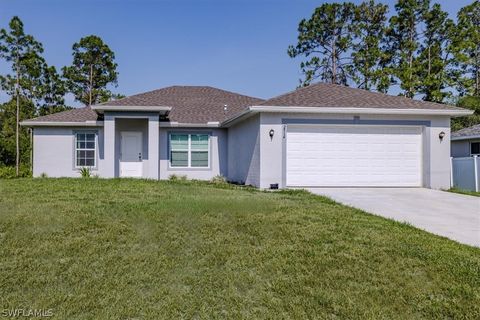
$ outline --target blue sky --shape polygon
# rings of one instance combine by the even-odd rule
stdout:
[[[43,43],[48,63],[60,68],[71,63],[71,45],[85,35],[97,34],[115,51],[119,74],[118,87],[112,91],[128,95],[172,85],[208,85],[262,98],[268,98],[295,89],[301,76],[299,69],[299,60],[290,59],[286,52],[288,45],[295,43],[298,23],[301,19],[309,17],[316,7],[327,1],[293,0],[86,0],[0,0],[0,28],[5,28],[12,16],[18,15],[24,23],[26,32],[33,35]],[[443,0],[438,2],[453,17],[460,8],[472,2],[465,0]],[[1,60],[0,73],[8,72],[8,66]],[[390,5],[392,12],[395,1],[381,1]],[[8,97],[1,91],[0,100],[4,101]],[[72,97],[67,97],[67,104],[74,105]]]

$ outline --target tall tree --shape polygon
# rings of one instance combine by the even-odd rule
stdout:
[[[388,42],[387,52],[390,57],[392,71],[395,79],[395,83],[399,84],[401,89],[403,90],[402,94],[406,97],[413,98],[417,92],[416,89],[422,80],[420,76],[420,67],[418,59],[418,53],[421,34],[420,28],[424,21],[425,16],[429,9],[430,5],[430,0],[399,0],[395,6],[396,11],[396,15],[390,18],[390,24],[387,32]]]
[[[29,134],[27,129],[21,127],[19,131],[16,130],[17,108],[17,100],[15,96],[10,100],[0,105],[0,163],[9,166],[16,166],[16,155],[18,154],[19,158],[19,166],[29,163],[31,147]],[[22,96],[21,95],[19,102],[20,108],[18,108],[20,115],[20,119],[28,119],[36,116],[34,104],[29,100]],[[18,153],[16,148],[18,140],[20,148]]]
[[[454,50],[456,70],[455,71],[457,82],[457,89],[461,95],[467,95],[480,96],[480,1],[476,0],[470,5],[463,8],[458,12],[457,19],[457,26],[456,31],[453,37],[453,42],[452,46]]]
[[[114,53],[102,40],[99,36],[91,35],[81,39],[73,45],[73,62],[71,66],[63,68],[63,75],[66,80],[68,90],[73,93],[77,100],[88,106],[108,100],[113,96],[112,92],[106,88],[109,85],[117,85],[117,80],[118,74],[116,70],[117,66]]]
[[[452,118],[451,123],[451,127],[452,131],[456,131],[461,129],[465,127],[469,127],[480,123],[480,96],[465,96],[458,99],[457,104],[458,107],[469,109],[474,111],[474,115],[464,116],[465,117]]]
[[[346,84],[351,75],[351,58],[348,53],[352,46],[352,33],[351,28],[355,6],[351,3],[348,2],[344,3],[326,3],[315,9],[314,13],[309,20],[303,19],[300,23],[298,29],[298,41],[297,45],[288,47],[288,53],[291,58],[302,56],[310,59],[302,62],[300,66],[305,77],[301,82],[304,86],[310,84],[313,80],[318,78],[331,83]]]
[[[10,63],[13,74],[0,77],[1,86],[15,101],[16,110],[15,111],[15,161],[17,177],[19,172],[20,156],[20,131],[19,124],[21,117],[21,101],[25,100],[30,101],[38,96],[41,85],[42,66],[44,62],[40,55],[43,51],[42,45],[31,36],[24,33],[23,22],[16,16],[11,19],[9,26],[9,30],[3,29],[0,30],[0,57]]]
[[[72,108],[65,106],[65,102],[64,97],[66,93],[66,88],[65,83],[57,72],[54,66],[48,66],[45,62],[42,65],[42,84],[40,88],[40,95],[41,99],[37,102],[38,114],[41,115],[45,115],[70,109]]]
[[[417,85],[416,91],[423,94],[423,99],[427,101],[442,102],[450,94],[444,90],[450,85],[449,71],[449,67],[451,63],[451,35],[454,31],[454,22],[448,18],[448,13],[442,10],[440,4],[434,4],[433,7],[426,12],[423,18],[425,22],[425,29],[423,33],[423,40],[420,46],[418,58],[419,73],[418,74],[421,80]]]
[[[354,34],[354,42],[352,50],[353,64],[353,79],[359,88],[370,90],[376,90],[382,92],[387,92],[390,82],[386,64],[387,62],[386,57],[382,49],[382,41],[384,40],[386,28],[385,24],[387,19],[388,6],[383,4],[377,4],[374,0],[370,0],[360,4],[359,6],[355,8],[355,13],[352,27]]]

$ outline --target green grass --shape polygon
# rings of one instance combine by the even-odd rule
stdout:
[[[467,190],[463,190],[455,188],[452,188],[448,190],[448,191],[456,193],[468,195],[480,197],[480,192],[471,191]]]
[[[0,181],[0,313],[5,308],[53,309],[54,319],[244,319],[248,318],[293,319],[320,318],[350,319],[379,318],[384,319],[451,318],[478,319],[480,315],[480,249],[467,246],[418,230],[410,226],[371,215],[301,191],[261,192],[252,189],[195,182],[162,182],[134,180],[73,179],[18,179]]]

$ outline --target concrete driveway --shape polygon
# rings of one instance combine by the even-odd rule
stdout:
[[[442,191],[420,188],[306,188],[313,193],[326,196],[338,202],[384,217],[403,222],[407,222],[419,228],[438,235],[444,236],[462,243],[480,247],[480,197],[469,196]]]

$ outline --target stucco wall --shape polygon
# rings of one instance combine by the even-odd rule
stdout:
[[[138,130],[143,132],[144,140],[144,157],[148,164],[144,167],[148,178],[168,179],[171,174],[184,175],[191,179],[201,179],[208,180],[218,175],[226,176],[229,180],[253,185],[263,188],[269,188],[272,183],[284,188],[286,180],[286,147],[285,131],[287,126],[281,121],[285,119],[337,119],[352,120],[355,115],[336,115],[263,113],[253,116],[226,129],[210,128],[195,129],[187,128],[158,128],[158,123],[152,116],[147,123],[145,119],[116,119],[114,115],[105,115],[105,127],[85,128],[56,128],[38,127],[34,129],[34,161],[33,172],[35,177],[44,173],[52,177],[75,177],[79,175],[74,163],[74,131],[79,130],[97,131],[97,165],[93,173],[105,177],[118,176],[118,168],[115,164],[119,157],[118,133],[123,130]],[[360,116],[360,120],[382,120],[427,121],[429,125],[423,126],[423,186],[433,188],[448,188],[450,184],[450,121],[448,117],[378,116]],[[182,169],[169,167],[168,136],[170,132],[210,133],[210,167],[206,169]],[[442,141],[438,137],[441,131],[447,133]],[[275,130],[273,137],[269,135],[271,129]],[[104,132],[110,133],[104,140]]]
[[[209,180],[218,175],[227,176],[227,150],[228,146],[227,141],[227,133],[226,129],[208,128],[190,129],[192,128],[160,128],[160,179],[168,179],[170,175],[186,176],[190,179]],[[169,164],[169,142],[168,138],[170,133],[206,133],[210,134],[210,164],[209,168],[171,168]]]
[[[451,156],[454,157],[470,157],[471,155],[471,150],[470,143],[473,142],[480,142],[480,139],[473,139],[469,140],[465,140],[451,141]]]
[[[44,173],[49,177],[80,177],[79,170],[75,168],[75,138],[74,133],[78,131],[94,131],[97,133],[96,154],[96,166],[92,171],[93,174],[101,174],[104,165],[103,158],[103,128],[90,128],[80,127],[76,128],[42,127],[36,127],[33,132],[33,176],[37,177]]]
[[[260,185],[260,138],[259,134],[260,116],[258,115],[236,124],[228,129],[228,179],[235,182],[258,186]]]
[[[104,128],[54,128],[38,127],[34,129],[34,161],[33,170],[34,176],[39,176],[44,173],[51,177],[80,177],[79,170],[75,168],[74,146],[75,142],[74,133],[79,130],[97,131],[97,165],[91,172],[105,178],[119,176],[118,161],[120,157],[120,131],[141,131],[143,138],[143,177],[155,179],[166,179],[173,174],[186,176],[190,179],[199,179],[208,180],[218,175],[227,176],[227,150],[228,146],[226,129],[204,129],[164,128],[155,130],[158,126],[158,122],[145,119],[134,119],[106,117],[107,129],[112,133],[104,140]],[[206,169],[202,168],[181,169],[175,168],[169,168],[168,143],[168,135],[171,132],[210,133],[210,167]],[[114,150],[114,156],[106,151],[104,147],[104,141],[109,145],[109,150]]]
[[[142,161],[143,165],[142,172],[143,177],[151,179],[159,179],[158,169],[159,149],[159,125],[158,114],[153,112],[105,112],[104,117],[104,130],[105,134],[104,145],[104,149],[105,157],[102,168],[98,174],[102,177],[110,178],[119,176],[120,142],[120,132],[125,131],[138,131],[142,132],[142,138],[143,142],[142,151]]]
[[[375,115],[363,115],[358,119],[365,120],[391,120],[414,121],[427,121],[431,124],[423,128],[423,185],[426,187],[437,189],[450,187],[450,119],[446,117],[389,116]],[[284,131],[287,125],[282,124],[282,119],[328,119],[353,120],[354,115],[344,115],[334,114],[328,115],[308,114],[262,113],[260,119],[260,171],[261,173],[259,187],[264,188],[269,188],[271,184],[278,183],[280,187],[284,187],[286,180],[285,144],[286,140]],[[446,135],[441,142],[438,136],[443,131]],[[270,139],[269,132],[272,128],[275,132],[274,137]]]

